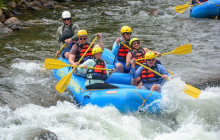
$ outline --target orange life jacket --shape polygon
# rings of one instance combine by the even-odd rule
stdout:
[[[127,53],[130,51],[128,48],[120,43],[120,47],[118,51],[118,53],[116,57],[116,58],[118,61],[125,62],[126,60]],[[124,43],[128,46],[129,46],[129,43],[128,42]]]
[[[95,69],[94,69],[90,72],[92,76],[92,79],[106,80],[107,78],[107,74],[106,70]],[[106,69],[106,66],[104,61],[100,59],[97,59],[95,60],[96,64],[94,67],[97,68],[105,68]]]
[[[156,82],[159,81],[159,80],[161,77],[153,72],[143,67],[142,71],[141,72],[141,76],[140,74],[143,83],[145,84],[150,83]],[[154,65],[156,66],[152,66],[154,67],[150,69],[156,69],[157,72],[158,70],[156,64]],[[146,63],[142,64],[146,66]]]
[[[82,44],[77,43],[77,47],[81,48],[80,52],[78,53],[77,54],[75,60],[75,62],[79,62],[77,61],[80,60],[80,59],[86,51],[90,45],[90,43],[88,43],[84,44],[86,45]],[[90,48],[84,56],[81,62],[79,63],[82,63],[88,59],[92,57],[92,50],[93,46],[90,47]]]
[[[143,48],[141,48],[137,51],[132,50],[131,52],[132,56],[132,58],[135,58],[135,60],[138,59],[140,59],[145,57],[145,52]],[[146,60],[142,60],[138,61],[138,62],[142,64],[146,62]],[[137,65],[136,63],[135,65]]]

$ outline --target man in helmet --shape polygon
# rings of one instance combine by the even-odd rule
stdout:
[[[145,57],[145,53],[149,51],[149,49],[147,48],[142,48],[140,42],[141,41],[137,38],[132,38],[129,43],[129,46],[132,50],[128,52],[128,53],[126,57],[126,69],[129,69],[131,65],[131,59],[134,58],[136,59],[134,60],[138,59],[141,59]],[[155,52],[157,56],[160,57],[161,55],[161,53],[154,51],[154,54]],[[141,64],[145,62],[147,60],[142,60],[138,62],[141,63]],[[136,64],[136,68],[140,66]]]
[[[60,48],[62,47],[64,43],[67,43],[67,47],[69,45],[71,41],[77,41],[77,33],[79,29],[79,26],[76,24],[74,24],[72,23],[71,14],[69,11],[65,11],[62,13],[62,17],[63,25],[58,28],[57,31],[57,41],[59,44]],[[61,52],[57,52],[57,54],[59,53]]]
[[[119,42],[122,42],[128,46],[129,46],[129,43],[132,31],[132,28],[128,26],[124,26],[121,28],[121,32],[122,36],[121,38],[117,38],[114,43],[112,48],[112,52],[114,56],[115,54],[115,62],[114,64],[116,68],[116,72],[121,72],[121,73],[125,72],[129,72],[130,70],[131,69],[126,69],[125,65],[126,63],[126,57],[129,50],[126,46],[123,45]]]
[[[141,66],[135,71],[135,64],[136,62],[134,58],[131,60],[132,70],[131,68],[132,81],[133,83],[136,79],[136,78],[140,76],[142,81],[143,85],[137,87],[137,88],[142,89],[146,89],[156,91],[160,91],[160,88],[163,83],[164,83],[165,79],[167,79],[170,75],[166,69],[165,67],[160,64],[156,63],[156,55],[154,52],[150,51],[148,51],[145,55],[146,61],[147,62],[142,64],[146,66],[153,70],[163,75],[162,77],[147,69]]]
[[[92,58],[91,58],[87,60],[79,66],[84,66],[84,68],[80,68],[78,67],[76,72],[74,74],[82,76],[83,75],[85,75],[86,80],[85,85],[86,88],[89,89],[103,89],[118,88],[118,87],[104,82],[113,71],[114,73],[114,69],[110,72],[106,70],[92,69],[86,69],[89,67],[102,68],[106,69],[106,63],[101,59],[102,51],[103,53],[103,48],[99,47],[99,45],[95,45],[92,50]]]
[[[66,53],[65,56],[66,58],[68,54],[70,56],[68,56],[69,58],[68,59],[70,64],[73,65],[79,65],[79,63],[78,62],[83,55],[86,51],[89,46],[90,46],[91,42],[87,42],[87,38],[88,34],[86,30],[79,30],[77,34],[78,39],[78,43],[77,41],[72,47],[71,45],[71,49],[70,52]],[[82,63],[87,59],[92,56],[92,49],[94,45],[88,50],[88,51],[85,55],[83,59],[84,60],[80,62]],[[104,49],[104,45],[102,40],[101,35],[102,34],[98,33],[96,34],[98,39],[99,45],[102,49]]]

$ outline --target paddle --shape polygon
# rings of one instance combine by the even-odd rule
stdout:
[[[130,50],[133,50],[131,48],[122,42],[120,43],[125,46]]]
[[[64,43],[64,44],[58,52],[59,52],[59,55],[60,53],[64,48],[66,45],[66,43]],[[58,54],[56,54],[55,59],[57,58]]]
[[[46,58],[45,61],[45,68],[48,69],[58,69],[66,67],[79,67],[84,68],[84,66],[72,65],[67,64],[61,61],[56,59]],[[93,67],[88,67],[86,68],[92,69],[107,70],[111,71],[112,69],[99,68]]]
[[[174,7],[175,11],[181,13],[182,13],[188,8],[199,4],[188,5],[193,1],[191,0],[189,2],[183,5],[179,5]]]
[[[59,93],[63,93],[67,87],[71,79],[72,74],[76,68],[77,67],[74,67],[71,72],[64,76],[58,83],[55,87],[55,88]],[[95,38],[88,48],[87,49],[83,55],[78,62],[79,64],[83,58],[94,43],[96,41],[97,37],[95,37]]]
[[[189,95],[193,97],[194,98],[198,98],[199,94],[200,96],[201,91],[198,89],[190,85],[186,84],[184,88],[184,92]],[[135,63],[140,64],[138,65],[142,66],[147,69],[157,74],[162,77],[163,75],[153,70],[142,64],[138,62]],[[168,80],[170,80],[169,77]]]
[[[192,45],[190,44],[187,44],[180,46],[173,50],[173,51],[161,54],[163,57],[163,55],[172,54],[180,55],[185,54],[191,53],[192,49]],[[140,59],[135,60],[138,61],[146,59],[147,58],[142,58]]]

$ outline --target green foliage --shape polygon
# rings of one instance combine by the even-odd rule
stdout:
[[[4,1],[2,0],[0,0],[0,8],[1,10],[4,6],[5,7]]]

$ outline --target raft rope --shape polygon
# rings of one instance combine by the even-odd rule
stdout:
[[[131,91],[135,92],[139,97],[140,95],[140,97],[143,101],[143,102],[140,108],[138,109],[141,109],[145,104],[147,100],[152,94],[153,93],[155,92],[153,91],[148,95],[146,99],[143,98],[137,91],[133,90]]]

